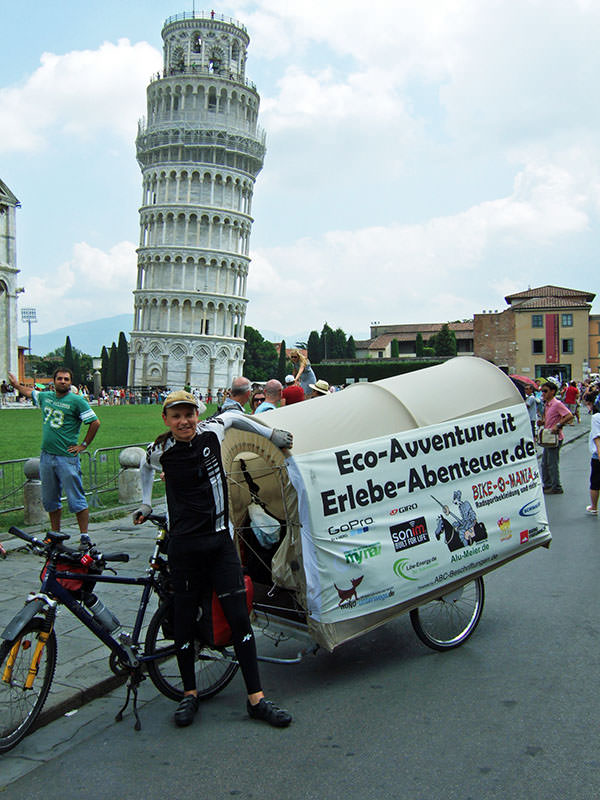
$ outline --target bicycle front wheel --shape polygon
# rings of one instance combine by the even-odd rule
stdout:
[[[145,656],[153,657],[147,663],[149,677],[160,692],[171,699],[178,701],[183,697],[183,689],[174,648],[173,633],[173,605],[170,601],[161,605],[151,619],[145,641]],[[195,641],[196,662],[195,667],[197,692],[201,699],[207,699],[215,695],[229,684],[239,667],[237,661],[222,650],[214,650],[203,645],[200,641]]]
[[[21,741],[29,732],[39,715],[47,697],[54,674],[57,656],[57,646],[55,632],[51,631],[46,642],[37,653],[36,661],[37,665],[33,663],[39,641],[39,636],[46,624],[42,618],[34,618],[25,627],[21,634],[13,640],[3,642],[0,648],[0,753],[8,751]],[[29,688],[28,684],[31,680],[30,670],[37,667],[37,672]]]
[[[480,619],[484,603],[484,585],[482,577],[478,577],[461,587],[415,609],[410,612],[410,619],[416,633],[423,643],[435,650],[442,651],[455,648],[463,644],[473,633]]]

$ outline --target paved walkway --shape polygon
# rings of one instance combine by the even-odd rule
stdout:
[[[123,680],[113,675],[108,664],[109,650],[101,643],[68,612],[64,610],[57,617],[58,661],[55,679],[42,716],[42,724],[46,724],[61,715],[78,708],[95,698],[103,695],[120,684]],[[39,588],[39,574],[44,561],[23,548],[22,540],[6,535],[0,538],[8,554],[6,560],[0,560],[0,626],[4,626],[20,608],[28,592]],[[154,545],[155,527],[148,523],[142,526],[133,526],[130,514],[120,519],[90,524],[90,535],[99,548],[108,551],[124,551],[130,554],[129,564],[116,564],[120,574],[139,575],[145,571]],[[142,591],[141,587],[98,585],[96,592],[119,619],[125,629],[131,629]],[[582,414],[582,423],[565,427],[565,445],[589,434],[591,416]],[[140,691],[141,698],[146,699],[154,690],[149,681],[145,681]],[[73,541],[78,542],[78,530],[74,526],[64,527],[64,532],[71,533]],[[156,599],[150,601],[146,616],[147,625],[156,607]],[[37,533],[39,529],[30,528],[30,532]]]
[[[111,651],[65,609],[59,611],[56,623],[58,643],[58,661],[54,681],[41,718],[41,724],[45,724],[118,686],[124,681],[111,673],[108,660]],[[29,591],[39,589],[39,576],[44,560],[26,549],[22,540],[6,535],[2,540],[8,557],[0,562],[0,626],[4,626],[21,607]],[[148,523],[142,526],[134,526],[129,515],[120,519],[90,524],[90,536],[101,550],[128,552],[131,560],[126,564],[113,564],[120,574],[137,576],[144,573],[154,546],[156,528]],[[98,584],[95,592],[119,619],[125,630],[132,629],[143,587]],[[79,532],[76,525],[63,526],[63,532],[70,533],[74,543],[78,542]],[[157,599],[151,599],[144,622],[147,626],[157,606]],[[25,529],[37,535],[39,528]]]

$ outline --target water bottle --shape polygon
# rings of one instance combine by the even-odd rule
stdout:
[[[84,601],[87,607],[94,617],[108,632],[113,634],[117,632],[121,625],[118,619],[104,604],[96,595],[92,594]]]

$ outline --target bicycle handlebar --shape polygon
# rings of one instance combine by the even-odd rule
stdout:
[[[54,547],[61,557],[76,563],[80,561],[82,556],[81,552],[67,547],[62,543],[57,543],[53,544],[39,539],[13,526],[9,529],[9,533],[21,539],[31,545],[49,554]],[[129,554],[123,552],[107,553],[101,553],[91,547],[90,554],[95,561],[114,562],[120,562],[127,563],[129,560]]]
[[[8,533],[19,538],[23,540],[29,544],[39,547],[45,548],[47,545],[46,543],[27,533],[13,526],[9,528]]]
[[[129,554],[122,552],[120,553],[102,553],[101,556],[102,560],[106,562],[122,562],[127,563],[129,560]]]

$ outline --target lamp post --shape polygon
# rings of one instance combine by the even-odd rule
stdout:
[[[37,313],[35,308],[21,308],[21,320],[27,323],[28,327],[28,350],[29,358],[31,358],[31,324],[37,322]]]

